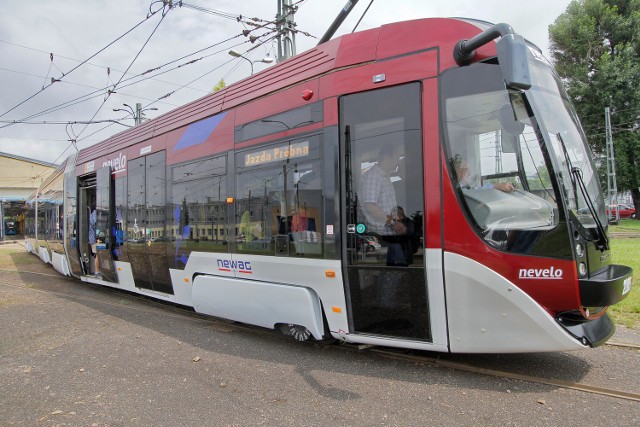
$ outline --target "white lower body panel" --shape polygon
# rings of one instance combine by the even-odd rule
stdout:
[[[66,276],[70,276],[70,269],[65,255],[57,253],[58,252],[53,252],[51,262],[53,266],[57,271]]]
[[[278,324],[291,324],[305,326],[317,340],[323,338],[323,329],[322,310],[318,296],[311,290],[303,287],[262,282],[237,278],[201,275],[196,277],[193,283],[193,295],[194,307],[197,312],[267,328],[273,328]]]
[[[552,316],[534,300],[501,275],[474,260],[456,254],[444,252],[447,313],[451,351],[459,353],[495,353],[560,351],[584,349],[583,345],[558,324]]]
[[[38,255],[43,262],[46,263],[50,263],[51,261],[50,255],[48,249],[44,247],[40,246],[38,249]]]

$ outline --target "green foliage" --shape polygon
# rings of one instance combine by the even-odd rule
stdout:
[[[615,322],[630,327],[640,326],[640,239],[636,238],[615,238],[611,240],[611,247],[614,263],[630,266],[633,270],[632,289],[625,299],[619,303],[609,308],[609,312],[612,316]],[[627,226],[633,223],[638,224],[638,221],[630,221]]]
[[[216,85],[213,89],[212,93],[213,92],[216,92],[226,87],[226,83],[225,83],[224,79],[221,79]]]
[[[598,156],[604,157],[605,147],[604,109],[609,106],[611,111],[618,191],[636,191],[640,185],[640,77],[640,0],[574,0],[549,28],[552,58],[582,121],[592,151]]]

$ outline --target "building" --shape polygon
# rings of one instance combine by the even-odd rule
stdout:
[[[13,222],[17,233],[22,234],[24,225],[23,216],[23,209],[24,203],[32,192],[56,169],[57,165],[2,152],[0,152],[0,215],[3,219],[0,229],[0,236],[3,240],[6,232],[7,222]]]

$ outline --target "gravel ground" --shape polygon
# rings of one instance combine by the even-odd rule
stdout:
[[[274,335],[229,328],[222,322],[183,316],[170,307],[140,300],[58,276],[36,257],[12,251],[12,244],[0,248],[0,418],[2,426],[301,426],[324,426],[330,424],[357,426],[452,426],[640,426],[640,403],[556,387],[465,372],[437,366],[388,359],[368,352],[346,352],[337,347],[300,343]],[[605,346],[571,353],[508,355],[441,355],[442,359],[640,393],[640,350]],[[640,344],[640,331],[620,327],[613,341]]]

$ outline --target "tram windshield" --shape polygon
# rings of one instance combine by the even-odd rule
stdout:
[[[562,84],[558,78],[544,62],[544,57],[537,61],[530,61],[530,69],[534,86],[526,93],[533,110],[540,123],[540,127],[549,144],[551,153],[554,157],[568,209],[573,218],[578,220],[583,227],[595,234],[598,223],[606,225],[606,213],[598,177],[581,127],[575,111]]]
[[[534,86],[525,93],[507,90],[498,64],[481,63],[444,72],[441,79],[443,115],[446,147],[451,174],[469,219],[486,242],[501,250],[528,254],[568,256],[566,245],[549,244],[551,240],[560,243],[561,230],[566,228],[565,210],[561,208],[564,193],[569,212],[580,220],[584,228],[595,227],[594,218],[589,213],[585,197],[575,182],[577,174],[571,174],[568,164],[581,170],[580,176],[590,194],[599,195],[600,189],[577,120],[565,93],[549,68],[542,64],[534,64]],[[595,206],[595,212],[605,211],[599,206]]]

